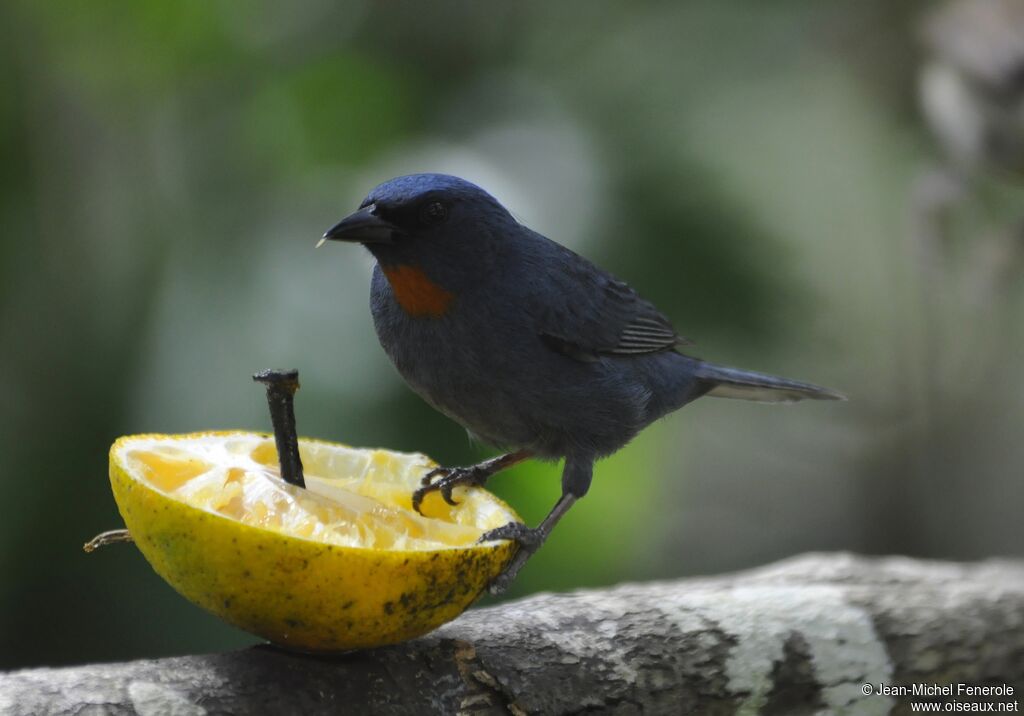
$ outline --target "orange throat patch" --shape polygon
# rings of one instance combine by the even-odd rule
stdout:
[[[381,267],[400,307],[410,316],[421,318],[439,318],[446,313],[454,299],[453,294],[430,280],[421,269],[407,265]]]

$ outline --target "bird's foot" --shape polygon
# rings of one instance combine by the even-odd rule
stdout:
[[[413,493],[412,504],[415,510],[419,513],[423,498],[432,491],[440,491],[443,498],[447,503],[453,506],[457,504],[452,495],[453,488],[460,485],[473,486],[484,486],[489,477],[532,456],[529,450],[520,450],[465,467],[437,467],[427,473],[421,480],[421,487]]]
[[[544,540],[545,536],[539,528],[532,528],[520,522],[511,522],[486,532],[478,539],[478,543],[499,540],[511,540],[517,542],[520,548],[532,553],[539,549]]]
[[[452,495],[454,488],[460,485],[469,486],[483,486],[492,472],[487,469],[486,464],[463,467],[437,467],[429,471],[421,480],[421,487],[414,492],[412,498],[412,506],[418,512],[422,513],[421,506],[424,499],[431,492],[439,491],[443,499],[450,505],[458,505]]]
[[[506,591],[527,561],[541,546],[548,536],[542,528],[531,528],[522,523],[512,522],[484,533],[479,539],[478,544],[494,540],[513,540],[519,545],[519,549],[504,570],[495,577],[488,586],[489,593],[493,595],[500,595]]]

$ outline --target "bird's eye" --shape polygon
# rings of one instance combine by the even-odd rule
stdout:
[[[420,210],[420,221],[425,225],[434,225],[442,223],[447,218],[448,212],[447,208],[442,202],[434,201],[423,205]]]

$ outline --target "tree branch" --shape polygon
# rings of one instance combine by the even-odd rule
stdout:
[[[267,646],[226,653],[0,674],[0,712],[7,714],[171,714],[262,714],[369,713],[379,714],[532,713],[807,713],[909,711],[909,698],[862,694],[863,683],[1010,685],[1015,694],[986,701],[1020,701],[1024,692],[1024,563],[1004,561],[960,564],[813,554],[730,576],[620,586],[612,589],[537,596],[468,613],[429,636],[400,645],[327,659],[289,654]]]

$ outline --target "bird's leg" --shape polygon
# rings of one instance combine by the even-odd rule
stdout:
[[[421,512],[421,504],[426,495],[435,491],[440,491],[443,498],[450,505],[457,504],[452,495],[453,490],[457,485],[476,486],[483,486],[489,477],[501,471],[533,456],[531,451],[521,450],[484,461],[475,465],[460,467],[437,467],[429,471],[421,480],[421,487],[413,493],[412,506],[417,512]]]
[[[593,458],[578,459],[568,456],[563,473],[562,481],[563,493],[545,519],[535,528],[531,528],[522,523],[512,522],[487,532],[480,537],[479,542],[507,539],[516,541],[519,545],[519,549],[506,567],[488,586],[488,591],[493,595],[498,595],[506,591],[521,569],[529,559],[545,542],[555,526],[577,500],[585,495],[591,482],[593,466]]]
[[[495,540],[515,540],[519,545],[519,549],[506,567],[488,586],[488,591],[493,595],[498,595],[506,591],[521,569],[535,552],[539,549],[549,536],[555,525],[578,499],[573,495],[565,493],[560,498],[552,510],[537,528],[531,528],[522,523],[512,522],[484,533],[480,538],[480,542]]]

